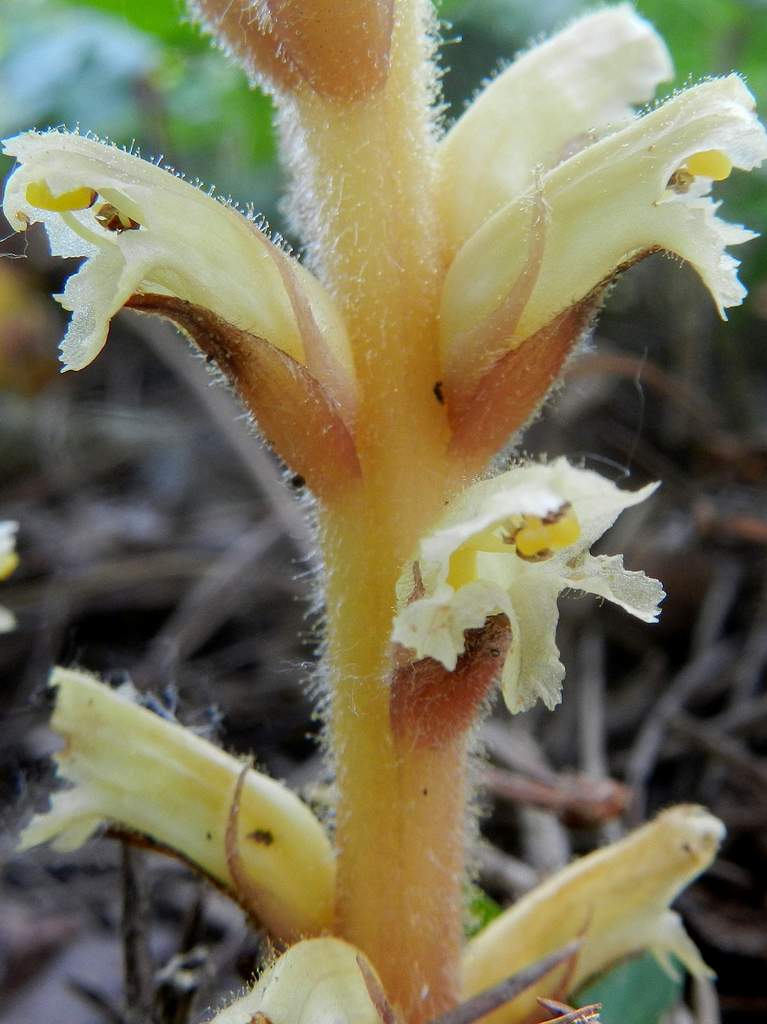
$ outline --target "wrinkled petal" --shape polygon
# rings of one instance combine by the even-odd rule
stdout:
[[[560,659],[556,639],[556,631],[559,619],[558,597],[562,589],[561,579],[551,574],[536,573],[531,568],[511,586],[510,596],[516,619],[512,625],[512,652],[504,667],[501,684],[504,700],[511,713],[515,714],[533,707],[540,699],[550,711],[560,702],[565,669]]]
[[[434,594],[414,601],[401,610],[394,620],[392,640],[413,651],[417,658],[432,658],[438,661],[449,671],[454,671],[459,656],[465,648],[465,630],[480,628],[491,615],[502,612],[512,619],[513,613],[505,590],[492,583],[477,581],[456,590],[446,585],[439,586]]]
[[[656,819],[616,842],[572,862],[520,899],[469,942],[464,957],[464,994],[467,998],[495,984],[575,938],[583,939],[567,984],[568,993],[576,990],[582,982],[628,955],[650,947],[658,956],[673,952],[694,973],[710,973],[676,916],[667,908],[686,885],[711,864],[725,832],[722,822],[697,805],[680,805],[663,811]],[[562,974],[552,975],[483,1020],[489,1024],[520,1024],[536,1009],[536,995],[556,995]]]
[[[646,937],[646,946],[653,954],[661,966],[672,979],[679,980],[679,972],[672,958],[676,959],[690,974],[697,978],[715,978],[715,973],[704,961],[695,943],[686,931],[679,915],[673,911],[667,911]]]
[[[213,1017],[209,1024],[255,1024],[259,1022],[274,1024],[378,1024],[392,1014],[377,974],[361,952],[341,939],[327,937],[304,940],[295,944],[266,969],[252,990]]]
[[[559,493],[566,494],[577,514],[581,529],[580,545],[585,549],[589,548],[612,527],[622,512],[647,500],[661,486],[656,481],[634,491],[620,488],[612,481],[593,470],[574,466],[563,458],[558,458],[547,467],[550,473],[551,484]],[[557,557],[566,558],[564,554]]]
[[[604,597],[645,621],[655,621],[663,592],[658,582],[624,568],[620,556],[591,557],[589,550],[624,510],[647,499],[658,486],[652,483],[636,491],[625,491],[593,471],[573,466],[562,457],[549,464],[525,464],[473,485],[457,496],[436,528],[420,541],[414,565],[406,566],[397,585],[398,609],[391,638],[421,658],[432,657],[452,672],[465,648],[466,631],[479,628],[491,615],[503,613],[510,622],[511,640],[503,666],[501,685],[508,708],[515,713],[533,706],[539,698],[551,709],[559,702],[564,671],[556,644],[559,594],[564,590],[577,589]],[[568,519],[568,531],[555,550],[538,550],[551,547],[551,526],[545,527],[543,544],[526,553],[522,547],[522,533],[507,534],[521,520],[550,518],[552,525]],[[468,562],[455,562],[468,555]]]
[[[516,466],[506,472],[474,484],[456,497],[445,514],[441,526],[421,542],[420,552],[423,563],[438,558],[444,561],[462,543],[470,536],[513,514],[545,515],[567,501],[572,505],[577,515],[581,531],[580,545],[588,549],[612,526],[623,511],[648,499],[660,485],[653,483],[634,491],[622,489],[610,480],[595,471],[571,464],[566,458],[560,457],[549,463],[533,463]]]
[[[557,510],[563,503],[562,491],[551,485],[545,473],[533,472],[544,467],[521,467],[470,488],[457,498],[446,518],[449,524],[424,538],[420,546],[420,562],[423,574],[424,568],[438,562],[446,574],[449,556],[473,536],[493,527],[514,514],[544,516]]]
[[[711,179],[698,176],[689,186],[667,187],[689,160],[704,152],[720,153],[735,167],[750,170],[767,156],[767,135],[754,114],[753,98],[737,75],[692,87],[625,128],[584,149],[543,176],[535,194],[510,203],[491,217],[461,248],[446,276],[441,311],[443,368],[449,378],[454,362],[461,364],[463,338],[487,321],[493,359],[498,356],[498,337],[491,319],[525,271],[528,254],[527,236],[533,228],[531,203],[543,201],[548,211],[544,250],[532,292],[506,340],[506,349],[515,350],[558,315],[610,280],[620,269],[654,250],[668,251],[691,263],[709,289],[720,312],[741,302],[745,291],[736,276],[737,262],[725,249],[754,237],[751,232],[716,218],[717,205],[706,194]]]
[[[660,611],[659,606],[665,595],[661,583],[639,571],[631,571],[624,568],[622,556],[586,556],[581,564],[565,578],[572,588],[605,598],[643,621],[650,623],[657,621]]]
[[[80,369],[92,361],[104,345],[110,320],[134,292],[157,293],[176,297],[209,310],[234,327],[264,339],[307,367],[348,412],[353,395],[352,359],[343,323],[332,301],[315,278],[268,240],[256,226],[239,212],[165,170],[113,146],[73,134],[29,132],[5,141],[4,152],[16,158],[20,165],[9,178],[4,201],[4,213],[14,228],[23,229],[31,222],[41,222],[47,230],[53,255],[86,256],[85,266],[68,280],[59,302],[74,313],[61,349],[65,369]],[[86,188],[97,194],[92,205],[58,212],[42,208],[46,202],[37,198],[42,188],[57,198]],[[110,208],[123,218],[109,225]]]
[[[659,83],[670,80],[674,73],[667,49],[650,24],[636,14],[628,3],[584,16],[547,41],[527,51],[483,90],[440,144],[438,196],[449,249],[451,253],[497,209],[527,189],[537,168],[550,169],[610,126],[616,128],[632,116],[632,106],[651,100]]]

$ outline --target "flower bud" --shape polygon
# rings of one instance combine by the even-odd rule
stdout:
[[[360,952],[346,942],[330,937],[302,941],[293,946],[267,969],[251,991],[219,1013],[209,1024],[324,1024],[379,1024],[390,1011],[376,974]]]

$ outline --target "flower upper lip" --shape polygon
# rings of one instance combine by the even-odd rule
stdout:
[[[493,212],[531,187],[538,167],[547,170],[601,135],[633,119],[633,106],[651,100],[659,84],[673,79],[673,67],[668,49],[649,23],[637,15],[630,4],[620,4],[578,20],[545,42],[525,52],[487,86],[448,133],[439,148],[439,202],[451,255]]]

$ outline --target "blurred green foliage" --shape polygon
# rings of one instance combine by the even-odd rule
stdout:
[[[214,50],[198,29],[185,20],[181,5],[173,0],[0,0],[0,132],[4,136],[29,127],[76,126],[126,145],[136,142],[147,156],[160,156],[191,178],[215,183],[219,191],[245,203],[251,201],[273,219],[278,185],[270,99],[250,88],[242,72]]]
[[[497,917],[501,914],[502,908],[499,903],[486,893],[477,885],[473,883],[467,883],[465,897],[464,930],[467,938],[472,937],[480,932]]]
[[[589,982],[571,997],[577,1007],[601,1002],[603,1008],[600,1014],[601,1024],[656,1024],[662,1017],[678,1000],[682,991],[683,968],[674,960],[674,966],[679,972],[678,978],[672,978],[659,964],[651,953],[645,954],[625,960],[599,977]]]

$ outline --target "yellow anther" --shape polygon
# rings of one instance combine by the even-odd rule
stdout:
[[[517,554],[524,558],[534,558],[568,547],[580,537],[580,527],[575,513],[570,508],[551,523],[535,516],[526,516],[524,524],[514,537]]]
[[[569,503],[565,503],[557,510],[545,517],[518,514],[473,535],[451,554],[446,582],[455,590],[479,578],[480,572],[477,562],[479,554],[517,555],[525,560],[545,560],[554,552],[568,547],[577,541],[580,535],[580,527],[576,516]]]
[[[467,546],[462,546],[452,553],[450,559],[447,583],[456,590],[477,578],[477,550]]]
[[[712,179],[717,181],[727,179],[734,166],[725,153],[719,150],[708,150],[696,153],[687,159],[685,164],[687,171],[693,175]]]
[[[28,185],[25,193],[27,202],[34,207],[53,212],[61,212],[81,210],[86,209],[93,205],[97,197],[97,192],[86,186],[79,187],[54,196],[45,180],[41,180]]]
[[[4,580],[12,574],[19,565],[19,557],[16,552],[11,552],[1,558],[0,559],[0,580]]]

